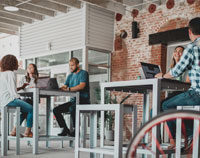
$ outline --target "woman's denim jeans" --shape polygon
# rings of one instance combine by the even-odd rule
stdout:
[[[20,119],[20,123],[21,125],[24,119],[23,116],[24,113],[27,113],[27,127],[30,128],[32,127],[33,123],[33,109],[32,105],[28,104],[30,103],[24,102],[25,101],[18,99],[16,99],[12,101],[6,106],[15,107],[20,107],[21,112]]]
[[[189,90],[185,92],[184,92],[169,99],[164,102],[163,102],[162,106],[162,110],[165,111],[171,109],[176,109],[177,106],[192,106],[196,105],[200,106],[200,94],[194,90]],[[189,121],[188,119],[186,124],[185,122],[186,130],[187,137],[191,137],[193,135],[192,126],[193,125],[190,120]],[[169,121],[167,123],[171,132],[173,138],[175,138],[176,121]]]

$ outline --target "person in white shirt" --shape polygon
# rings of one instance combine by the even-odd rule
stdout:
[[[34,64],[32,63],[28,65],[27,72],[26,76],[25,76],[21,79],[19,83],[19,87],[17,88],[17,92],[18,91],[25,88],[32,88],[36,87],[37,81],[39,76],[37,66]]]
[[[20,96],[17,93],[16,80],[16,76],[14,72],[14,71],[18,69],[18,61],[16,57],[12,55],[7,55],[3,57],[0,63],[1,72],[0,73],[0,106],[1,106],[20,107],[21,111],[20,125],[23,122],[22,117],[23,113],[27,113],[27,126],[25,130],[24,135],[26,137],[32,137],[33,135],[31,131],[32,126],[33,122],[33,108],[29,103],[25,102],[22,100],[20,100]],[[16,131],[12,131],[12,136],[16,135]]]
[[[32,88],[36,87],[37,82],[39,75],[37,67],[35,64],[32,63],[28,65],[27,72],[26,76],[25,76],[21,79],[19,83],[19,88],[18,86],[17,91],[22,90],[26,88]],[[28,97],[24,97],[23,100],[24,101],[28,103],[33,106],[33,102],[32,98]],[[28,113],[26,113],[24,112],[21,116],[22,122],[27,118]],[[16,127],[14,127],[11,133],[11,135],[16,135]]]

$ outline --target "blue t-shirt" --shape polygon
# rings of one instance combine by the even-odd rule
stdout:
[[[89,77],[88,72],[84,70],[80,70],[78,73],[71,73],[67,78],[64,85],[67,85],[69,88],[74,87],[78,85],[80,85],[81,82],[85,82],[86,84],[85,88],[84,89],[79,91],[80,93],[80,103],[81,103],[83,99],[85,103],[89,103],[90,101],[89,83]],[[70,99],[70,102],[74,102],[75,100],[74,96],[73,98]]]

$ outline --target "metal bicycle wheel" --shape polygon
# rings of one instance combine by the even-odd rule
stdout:
[[[168,121],[177,120],[177,119],[188,120],[193,122],[195,120],[199,121],[200,120],[200,112],[196,111],[188,110],[178,110],[174,111],[175,110],[161,113],[157,116],[150,120],[141,127],[130,142],[126,155],[126,158],[131,158],[140,157],[140,154],[144,154],[141,152],[139,153],[138,151],[147,151],[151,156],[156,154],[152,151],[151,144],[149,143],[144,142],[145,138],[147,135],[151,135],[151,139],[153,139],[156,143],[156,147],[159,151],[159,155],[162,155],[162,157],[166,157],[169,153],[165,152],[170,150],[167,147],[171,145],[170,143],[164,143],[158,139],[156,137],[152,132],[152,128],[156,126],[159,127],[164,124]],[[192,153],[191,154],[192,150],[184,151],[184,147],[182,147],[181,154],[184,152],[185,157],[191,157]],[[199,122],[198,121],[197,129],[193,132],[196,138],[200,134],[200,129]],[[164,126],[165,136],[169,138],[170,138],[171,134],[167,126]],[[171,149],[172,153],[169,154],[175,154],[177,149],[173,148],[175,149]],[[182,126],[183,124],[180,127],[184,129],[180,131],[182,131],[186,129],[186,127]],[[194,138],[193,142],[192,140],[192,145],[195,143],[196,139]],[[185,145],[183,141],[182,146]],[[199,151],[198,149],[197,154]]]

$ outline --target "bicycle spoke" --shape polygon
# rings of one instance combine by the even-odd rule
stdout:
[[[156,146],[160,152],[160,153],[164,155],[164,151],[162,149],[158,140],[157,138],[156,140],[156,135],[155,137],[153,133],[152,136],[152,140],[153,138],[156,143]]]
[[[164,127],[166,131],[166,132],[169,137],[169,139],[173,139],[172,135],[166,123]]]
[[[174,140],[173,137],[175,136],[176,132],[175,133],[171,133],[171,131],[170,131],[172,127],[168,128],[168,124],[174,126],[178,129],[176,126],[176,119],[181,119],[182,121],[181,125],[180,126],[180,131],[185,141],[185,146],[182,142],[180,145],[178,145],[181,149],[181,153],[179,154],[183,154],[188,158],[192,157],[193,153],[193,146],[194,144],[197,149],[198,146],[195,145],[198,145],[197,141],[199,141],[198,137],[200,134],[200,124],[199,124],[197,129],[196,127],[194,132],[193,129],[194,131],[193,123],[194,125],[194,120],[196,120],[200,121],[200,113],[196,111],[186,110],[181,110],[177,111],[169,111],[161,114],[157,116],[143,125],[137,132],[133,139],[132,139],[126,154],[127,158],[133,158],[138,157],[138,154],[142,154],[154,156],[162,155],[162,158],[166,158],[168,154],[178,154],[173,152],[176,152],[180,150],[169,150],[169,146],[167,145],[172,145],[171,147],[175,148],[175,142],[178,140]],[[165,135],[161,137],[161,140],[158,139],[157,136],[152,133],[152,129],[157,126],[158,127],[160,127],[162,123],[164,124],[163,128],[165,133]],[[144,139],[146,142],[147,140],[145,137],[146,133],[147,135],[151,135],[151,139],[155,141],[155,146],[156,144],[157,151],[152,151],[152,145],[154,144],[151,144],[151,148],[148,144],[142,143]],[[167,138],[172,140],[169,142],[173,144],[166,144],[163,139],[167,140]],[[140,150],[141,148],[142,146],[142,151],[146,149],[148,152],[141,153],[141,151],[137,153],[137,149]],[[166,123],[169,121],[174,121],[171,123]],[[190,138],[193,136],[193,139]],[[191,133],[192,131],[192,135],[190,135]],[[166,136],[168,137],[163,137]],[[200,151],[195,151],[198,152]]]

